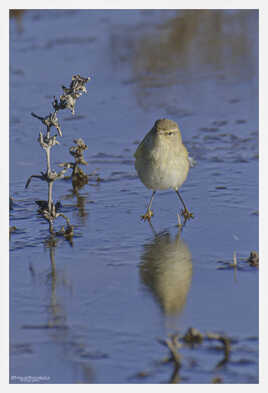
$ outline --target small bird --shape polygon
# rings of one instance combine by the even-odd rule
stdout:
[[[152,202],[157,190],[174,189],[182,203],[184,209],[180,212],[184,218],[184,223],[191,218],[194,218],[193,214],[189,212],[178,190],[185,181],[187,177],[191,163],[189,159],[188,152],[182,141],[180,130],[176,122],[168,119],[160,119],[155,122],[153,127],[147,134],[139,145],[134,155],[135,159],[135,168],[142,183],[149,189],[153,190],[152,195],[145,214],[141,217],[144,221],[148,220],[150,222],[153,213],[151,210]]]

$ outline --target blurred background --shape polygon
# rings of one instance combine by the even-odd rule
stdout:
[[[178,331],[182,333],[191,326],[203,331],[217,331],[232,338],[231,357],[225,366],[219,369],[215,367],[222,356],[219,346],[206,343],[195,349],[182,347],[183,362],[177,383],[210,383],[216,379],[224,383],[258,383],[258,270],[247,262],[250,252],[258,249],[258,139],[259,133],[258,110],[258,10],[10,10],[10,196],[14,199],[9,224],[17,229],[10,237],[10,374],[12,383],[22,383],[21,379],[11,377],[44,376],[40,383],[165,383],[172,381],[173,363],[161,364],[168,351],[156,339]],[[75,116],[66,110],[58,113],[63,134],[59,145],[52,149],[52,168],[59,171],[58,164],[70,160],[68,149],[76,138],[83,138],[88,147],[84,157],[88,162],[87,173],[97,172],[101,181],[91,181],[78,191],[67,181],[59,181],[54,184],[53,197],[63,203],[63,213],[71,219],[75,233],[72,246],[63,239],[50,239],[47,224],[38,214],[35,200],[47,199],[47,185],[35,179],[25,191],[27,178],[45,169],[45,156],[37,141],[41,125],[29,113],[46,116],[53,110],[51,102],[62,94],[61,85],[68,86],[74,73],[93,78],[87,85],[88,94],[78,99]],[[185,145],[196,162],[181,190],[183,200],[196,217],[178,234],[177,215],[181,207],[173,191],[158,192],[154,201],[153,228],[139,220],[151,195],[136,176],[133,155],[138,144],[158,118],[168,117],[179,124]],[[231,267],[236,252],[238,267]]]

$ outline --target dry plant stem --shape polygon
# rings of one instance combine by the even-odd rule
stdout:
[[[47,165],[47,173],[50,173],[51,171],[50,156],[50,147],[45,149],[46,153]]]
[[[59,135],[62,136],[62,132],[56,115],[57,111],[55,110],[56,111],[52,114],[50,113],[47,117],[43,117],[39,116],[32,112],[31,115],[36,118],[40,120],[47,128],[47,136],[49,139],[50,135],[50,129],[53,125],[57,130]]]
[[[174,369],[171,376],[170,381],[170,383],[178,383],[180,379],[179,375],[179,371],[181,367],[181,357],[179,353],[178,352],[178,348],[182,345],[178,343],[178,339],[179,335],[177,334],[171,334],[169,339],[163,340],[159,340],[160,343],[168,347],[169,350],[171,355],[171,359],[170,360],[174,362]]]
[[[53,182],[49,182],[48,185],[48,209],[50,213],[52,210],[52,206],[53,202],[52,197],[52,192]]]
[[[41,177],[40,175],[31,175],[27,181],[25,187],[26,188],[28,188],[30,183],[33,177],[34,178],[40,178],[38,179],[46,181],[46,177],[45,174],[42,173]]]
[[[176,347],[174,341],[174,340],[170,339],[172,340],[166,340],[167,345],[170,351],[172,356],[172,360],[174,361],[178,368],[178,370],[181,366],[181,359],[179,354],[176,349]]]
[[[68,227],[70,227],[71,226],[69,218],[67,217],[62,213],[57,213],[57,216],[59,216],[63,217],[66,221]]]
[[[52,234],[54,234],[53,222],[52,218],[50,221],[49,219],[49,232]]]
[[[41,147],[45,150],[46,154],[47,164],[47,173],[49,176],[51,172],[50,155],[50,149],[55,145],[60,143],[56,140],[56,135],[51,137],[50,136],[49,132],[48,131],[46,136],[43,136],[42,131],[41,133],[40,131],[38,140],[39,142]]]
[[[40,131],[38,141],[46,153],[47,168],[46,173],[41,172],[41,175],[34,175],[30,176],[26,183],[25,188],[28,188],[32,178],[37,178],[48,183],[48,199],[47,206],[42,208],[41,211],[42,216],[49,222],[49,232],[54,235],[53,220],[60,216],[64,218],[67,224],[66,230],[63,228],[64,235],[72,236],[72,231],[73,229],[68,218],[63,213],[57,213],[57,206],[53,204],[52,193],[53,184],[55,180],[63,178],[68,168],[73,168],[73,172],[75,171],[78,163],[87,165],[87,163],[83,157],[83,153],[87,146],[81,138],[74,141],[78,145],[69,152],[76,158],[76,164],[67,163],[63,164],[64,168],[58,173],[51,169],[51,158],[50,151],[52,147],[59,143],[57,140],[57,135],[51,136],[50,132],[51,127],[55,127],[59,135],[62,136],[62,133],[57,116],[58,111],[66,108],[71,109],[74,115],[75,102],[82,94],[87,92],[85,85],[91,78],[84,78],[79,75],[73,75],[69,88],[63,87],[64,94],[60,96],[60,101],[58,101],[55,96],[52,105],[54,109],[54,113],[50,113],[48,116],[42,117],[32,112],[31,115],[41,121],[46,127],[46,135],[43,135]]]
[[[221,367],[229,361],[230,357],[231,348],[230,339],[227,337],[214,333],[207,333],[207,338],[212,340],[216,340],[220,341],[223,345],[224,354],[224,358],[217,364],[216,368],[220,368]]]
[[[179,367],[176,362],[174,365],[174,369],[171,376],[170,381],[170,382],[168,383],[173,384],[179,383],[180,379],[179,372],[180,367]]]
[[[221,342],[223,343],[224,347],[224,358],[222,362],[221,363],[223,364],[227,362],[228,360],[229,362],[231,348],[230,341],[227,337],[222,337]]]
[[[50,173],[45,173],[41,172],[41,176],[39,175],[31,175],[27,181],[25,187],[26,188],[28,188],[32,178],[39,178],[39,179],[47,182],[48,183],[52,182],[56,180],[61,179],[63,178],[65,173],[70,166],[67,164],[63,170],[62,170],[58,173],[55,171],[50,171]]]
[[[236,251],[234,251],[233,256],[233,264],[236,268],[237,265],[237,262]]]
[[[162,345],[167,346],[171,354],[171,360],[175,362],[179,369],[181,366],[181,359],[180,355],[177,350],[181,345],[180,343],[179,345],[178,339],[179,335],[177,334],[171,334],[169,339],[164,340],[160,339],[159,341]]]

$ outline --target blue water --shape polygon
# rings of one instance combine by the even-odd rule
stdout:
[[[183,335],[190,326],[203,332],[218,332],[232,338],[230,361],[220,369],[215,368],[224,353],[214,348],[220,343],[207,341],[192,350],[185,345],[180,349],[183,359],[179,374],[181,383],[211,383],[214,377],[220,377],[223,383],[258,383],[258,269],[249,266],[246,260],[252,250],[258,251],[258,11],[95,11],[91,10],[57,11],[32,10],[24,12],[19,23],[13,18],[10,22],[10,194],[14,199],[14,208],[10,212],[10,224],[18,228],[10,237],[10,383],[24,383],[27,376],[41,376],[40,383],[166,383],[170,381],[173,369],[172,363],[160,363],[169,351],[156,340],[166,339],[169,333],[179,332]],[[34,178],[28,189],[24,188],[27,178],[46,169],[45,156],[37,141],[41,125],[30,113],[45,115],[52,111],[53,96],[62,94],[60,85],[68,85],[74,73],[93,78],[87,85],[88,93],[77,101],[75,117],[67,110],[58,114],[63,133],[60,144],[52,149],[52,168],[59,170],[58,164],[70,160],[68,150],[75,138],[82,137],[88,146],[85,156],[89,166],[83,168],[88,174],[96,170],[102,181],[92,180],[77,192],[73,192],[71,181],[56,181],[53,187],[53,199],[62,201],[64,213],[74,226],[73,247],[63,238],[49,239],[48,224],[37,212],[36,200],[47,199],[47,184]],[[154,215],[151,224],[140,222],[151,194],[136,177],[133,157],[137,144],[151,128],[155,120],[166,116],[179,123],[184,143],[197,163],[180,191],[186,203],[195,216],[178,235],[177,214],[181,207],[173,191],[157,192],[153,205]],[[238,268],[220,269],[233,261],[234,250],[237,256]],[[59,218],[54,224],[58,228],[65,223]],[[137,375],[142,371],[149,372],[145,378]]]

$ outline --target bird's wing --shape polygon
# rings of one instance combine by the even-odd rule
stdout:
[[[151,137],[150,133],[152,130],[147,134],[145,136],[137,148],[135,154],[134,152],[134,157],[137,158],[141,155],[143,154],[144,148],[147,143],[148,143],[147,140],[148,139]]]

